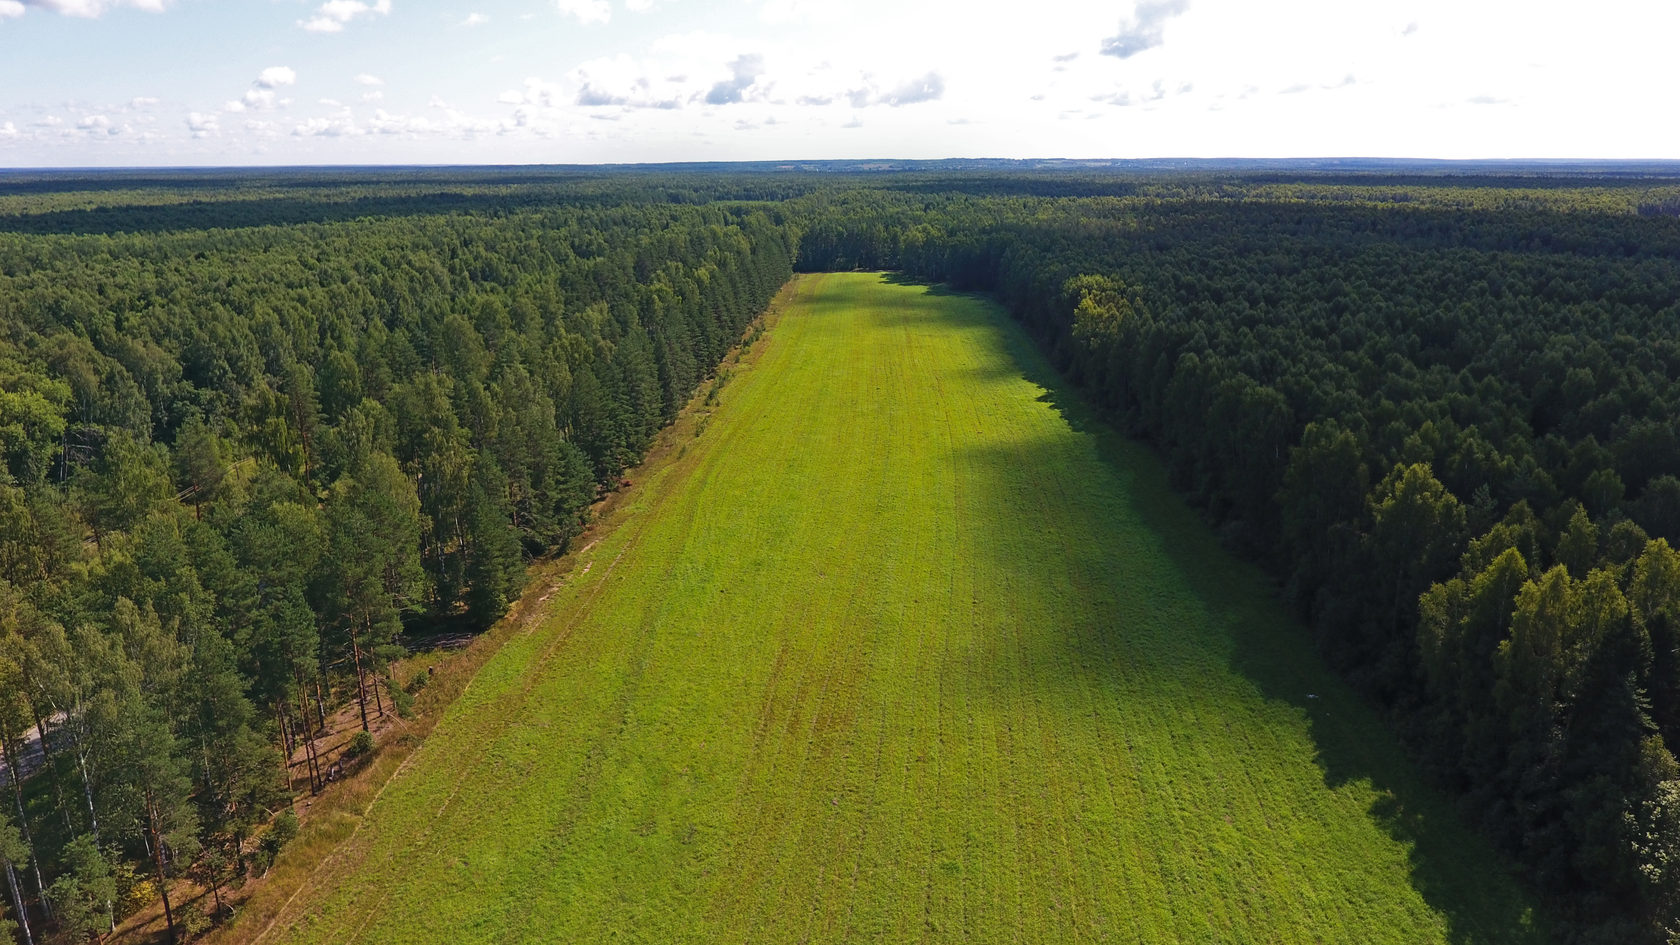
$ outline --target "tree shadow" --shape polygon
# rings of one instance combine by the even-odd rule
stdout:
[[[984,549],[1005,548],[1023,529],[1048,528],[1057,523],[1030,519],[1021,509],[1023,470],[1054,468],[1065,462],[1088,469],[1092,454],[1118,485],[1083,482],[1072,486],[1085,494],[1106,489],[1098,513],[1132,520],[1136,547],[1124,550],[1168,571],[1174,587],[1188,588],[1194,602],[1174,604],[1191,618],[1214,625],[1207,648],[1189,656],[1163,655],[1116,639],[1112,621],[1069,624],[1043,644],[1060,649],[1041,661],[1076,674],[1145,674],[1172,686],[1194,676],[1196,661],[1221,663],[1253,686],[1267,703],[1288,706],[1302,719],[1326,787],[1368,781],[1377,796],[1367,811],[1370,820],[1409,850],[1410,883],[1428,905],[1445,918],[1452,943],[1548,942],[1547,924],[1504,860],[1463,822],[1449,799],[1426,783],[1378,713],[1323,663],[1305,628],[1286,611],[1272,581],[1256,566],[1233,558],[1199,514],[1170,489],[1163,462],[1147,448],[1120,435],[1053,368],[1024,332],[991,298],[929,289],[927,295],[966,295],[980,305],[922,307],[930,318],[952,320],[965,329],[981,323],[998,334],[1014,378],[1031,383],[1073,436],[964,450],[962,458],[975,472],[975,492],[998,511],[983,525],[997,532],[976,542]],[[1071,571],[1102,574],[1124,556],[1114,548],[1062,546],[1056,550],[1072,563]]]

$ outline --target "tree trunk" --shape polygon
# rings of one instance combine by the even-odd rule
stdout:
[[[288,792],[290,792],[291,778],[290,770],[291,766],[291,759],[295,748],[290,732],[283,701],[276,703],[275,707],[279,734],[281,741],[281,770]]]
[[[44,721],[34,700],[26,698],[34,718],[39,739],[40,739],[44,763],[49,756],[49,746]]]
[[[220,895],[220,881],[221,877],[217,874],[213,874],[211,878],[213,897],[215,904],[216,914],[218,921],[224,913],[224,907],[222,899]]]
[[[281,739],[284,759],[288,765],[291,756],[296,749],[292,737],[286,711],[286,704],[284,700],[276,701],[275,708],[278,730]]]
[[[312,796],[319,793],[322,787],[319,769],[318,755],[315,736],[310,734],[305,736],[305,747],[306,769],[309,775]]]
[[[93,799],[89,774],[87,769],[85,752],[79,744],[76,751],[76,758],[84,792],[84,799],[89,819],[90,831],[95,844],[99,844],[99,826]]]
[[[314,743],[314,735],[309,720],[309,694],[307,684],[300,671],[297,676],[301,702],[300,722],[303,730],[294,734],[294,742],[301,742],[303,746],[305,766],[310,780],[310,789],[312,794],[319,794],[319,774]],[[287,776],[288,793],[290,791],[291,779],[288,763]]]
[[[362,727],[364,732],[370,731],[369,719],[367,709],[367,695],[359,645],[359,638],[354,628],[354,620],[349,625],[349,630],[352,646],[352,652],[357,684],[357,697],[359,705]]]
[[[25,945],[33,945],[33,938],[23,900],[17,881],[13,864],[9,861],[5,861],[5,870],[15,910],[18,917],[18,924],[23,933]]]
[[[83,744],[78,740],[75,752],[77,762],[81,777],[90,824],[90,832],[96,846],[99,846],[99,826],[93,800]],[[107,898],[106,905],[109,930],[115,933],[114,903]]]
[[[21,787],[21,772],[17,762],[12,739],[8,733],[0,732],[0,748],[4,753],[10,776],[21,837],[30,850],[30,864],[36,881],[42,910],[47,918],[51,919],[51,910],[45,894],[45,888],[39,862],[28,826]]]
[[[155,803],[148,790],[146,804],[151,839],[149,843],[156,872],[158,887],[165,913],[168,941],[173,945],[177,942],[177,938],[164,868],[163,841],[160,835]]]
[[[371,686],[374,696],[379,717],[383,718],[385,714],[382,699],[380,692],[380,677],[377,675],[372,686]],[[367,618],[367,631],[371,636],[371,618]]]

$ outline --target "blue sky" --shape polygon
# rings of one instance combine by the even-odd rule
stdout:
[[[1325,156],[1680,158],[1680,125],[1668,119],[1673,37],[1680,34],[1680,5],[1666,0],[1602,0],[1596,4],[1459,0],[1161,0],[926,3],[913,0],[741,0],[488,0],[458,4],[401,0],[0,0],[0,167],[396,163],[545,163],[894,157]]]

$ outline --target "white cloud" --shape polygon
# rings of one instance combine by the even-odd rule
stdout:
[[[300,137],[336,137],[357,136],[365,133],[355,122],[353,115],[347,110],[331,117],[316,117],[294,127],[292,135]]]
[[[483,25],[489,22],[489,17],[481,13],[475,12],[470,14],[457,25],[464,27],[474,27]]]
[[[277,93],[271,89],[254,88],[246,92],[239,103],[242,107],[228,109],[232,111],[241,111],[247,108],[255,110],[268,110],[290,104],[291,100],[278,98]]]
[[[18,0],[0,0],[0,20],[22,16],[25,11],[24,5]]]
[[[288,98],[280,98],[278,90],[295,85],[298,78],[295,70],[286,66],[271,66],[263,70],[253,81],[250,88],[239,99],[227,101],[223,107],[228,113],[241,113],[248,109],[261,111],[288,106],[292,100]]]
[[[78,129],[94,131],[110,129],[111,125],[109,118],[101,114],[92,114],[84,117],[77,122]]]
[[[1145,0],[1138,4],[1132,17],[1122,23],[1118,34],[1103,40],[1101,48],[1102,54],[1124,59],[1161,45],[1164,41],[1164,28],[1167,21],[1184,13],[1189,7],[1189,0]]]
[[[366,73],[362,73],[354,77],[354,81],[358,84],[373,87],[383,86],[385,84],[382,78]]]
[[[262,89],[274,89],[295,84],[297,77],[295,70],[285,66],[275,66],[264,69],[252,83]]]
[[[706,95],[706,103],[716,105],[742,102],[746,93],[756,84],[758,79],[765,71],[763,56],[755,55],[741,55],[730,63],[731,77],[713,85]]]
[[[611,8],[607,0],[555,0],[555,7],[563,14],[577,18],[582,24],[597,23],[606,23],[610,20]]]
[[[633,12],[644,12],[651,9],[654,5],[654,0],[625,0],[625,8]]]
[[[370,3],[363,0],[326,0],[309,20],[299,21],[300,26],[308,32],[340,32],[353,20],[364,16],[387,15],[393,10],[391,0],[376,0]]]
[[[384,98],[384,92],[380,90],[374,90],[362,94],[360,99],[364,102],[381,102]]]
[[[186,124],[193,138],[197,139],[216,135],[220,132],[217,115],[191,112],[185,117]]]
[[[577,90],[569,99],[577,105],[592,108],[615,106],[638,108],[675,109],[701,93],[685,85],[686,79],[680,76],[658,78],[665,71],[650,63],[639,61],[625,54],[585,62],[569,74],[567,82]],[[556,104],[566,97],[559,86],[544,84],[538,86],[548,101],[535,101],[528,96],[536,80],[527,80],[527,102],[531,104]]]
[[[14,137],[18,136],[18,132],[15,126],[12,122],[8,121],[0,124],[0,138],[9,137]]]
[[[841,96],[815,95],[802,96],[796,101],[803,105],[826,105],[839,98],[843,98],[854,108],[863,108],[875,105],[884,105],[895,107],[937,101],[945,95],[945,81],[938,72],[929,72],[921,76],[909,78],[892,84],[884,88],[870,76],[865,76],[862,84],[846,90]]]
[[[149,96],[139,96],[131,99],[127,107],[129,110],[139,110],[148,109],[159,104],[160,100],[158,98]]]

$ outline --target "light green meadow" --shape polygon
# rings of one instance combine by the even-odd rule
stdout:
[[[723,390],[703,432],[642,475],[631,504],[546,603],[547,615],[501,649],[371,809],[363,828],[290,905],[264,941],[397,943],[1246,942],[1401,943],[1542,941],[1537,919],[1501,864],[1416,777],[1377,718],[1324,668],[1258,571],[1225,555],[1196,515],[1168,490],[1156,459],[1096,423],[995,303],[869,274],[803,276],[791,288],[782,316]]]

